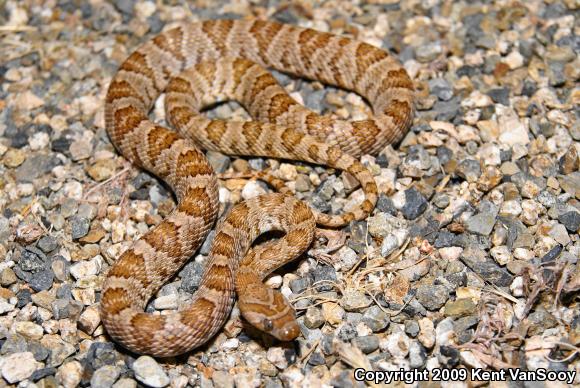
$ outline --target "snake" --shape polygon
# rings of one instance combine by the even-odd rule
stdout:
[[[168,357],[186,353],[202,345],[215,336],[228,318],[237,298],[241,314],[251,324],[282,341],[290,341],[301,334],[292,306],[280,292],[264,285],[262,280],[273,271],[301,255],[311,244],[316,226],[338,228],[369,216],[377,203],[378,191],[372,173],[358,160],[362,155],[379,153],[386,145],[399,142],[410,126],[413,114],[413,82],[398,60],[384,50],[354,39],[298,26],[248,17],[243,19],[221,19],[186,22],[166,30],[140,45],[120,66],[110,83],[105,100],[105,126],[111,142],[122,155],[136,166],[150,172],[168,184],[177,198],[174,210],[149,231],[132,243],[110,267],[102,287],[100,305],[101,320],[109,336],[131,352],[159,357]],[[349,173],[360,183],[365,199],[352,209],[341,214],[327,214],[311,208],[294,197],[285,183],[271,174],[261,174],[259,178],[273,185],[278,192],[252,198],[235,205],[217,226],[199,286],[187,307],[161,314],[144,312],[148,301],[189,261],[216,223],[219,208],[218,181],[202,150],[211,150],[234,155],[278,158],[318,164]],[[321,115],[308,109],[290,97],[267,69],[272,69],[357,93],[370,105],[373,113],[363,120],[340,120],[331,115]],[[200,111],[212,104],[228,100],[238,101],[253,118],[248,121],[210,119]],[[155,102],[164,93],[167,125],[156,124],[149,116]],[[255,245],[255,241],[260,235],[272,231],[282,232],[283,236]]]

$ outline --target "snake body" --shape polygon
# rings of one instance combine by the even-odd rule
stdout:
[[[312,239],[316,223],[324,226],[337,227],[369,216],[377,201],[377,188],[371,174],[356,158],[363,154],[376,153],[390,143],[398,141],[408,129],[412,117],[413,95],[412,82],[400,64],[386,52],[363,42],[294,26],[252,19],[238,20],[213,20],[187,24],[163,32],[134,51],[122,65],[109,86],[105,108],[106,128],[113,143],[122,154],[136,165],[153,173],[168,183],[175,193],[178,204],[172,213],[125,251],[110,269],[102,290],[101,319],[110,336],[133,352],[163,357],[182,354],[206,342],[221,328],[234,303],[234,291],[238,294],[240,311],[251,323],[283,340],[293,339],[300,333],[292,310],[281,294],[265,287],[261,282],[266,275],[306,250]],[[164,315],[144,314],[145,305],[158,289],[175,274],[199,247],[216,220],[218,209],[217,181],[209,164],[198,147],[239,155],[251,155],[301,160],[340,169],[350,173],[361,183],[365,198],[356,210],[339,215],[313,214],[307,206],[286,194],[272,194],[252,199],[237,205],[218,227],[199,288],[187,309]],[[347,122],[316,114],[303,107],[288,96],[264,67],[351,90],[366,98],[373,110],[373,116],[364,120]],[[256,121],[245,122],[210,120],[199,114],[199,110],[208,104],[227,99],[238,100]],[[167,119],[175,129],[166,128],[151,121],[148,114],[156,100],[166,90]],[[282,238],[251,248],[254,238],[269,230],[280,230],[286,233]],[[275,178],[263,176],[283,192],[287,192]]]

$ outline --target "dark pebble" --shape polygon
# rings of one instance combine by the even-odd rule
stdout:
[[[299,294],[303,292],[309,287],[311,286],[312,282],[310,277],[303,277],[296,279],[292,280],[289,284],[290,288],[294,294]]]
[[[89,365],[95,370],[105,365],[115,365],[117,361],[117,354],[114,348],[114,344],[110,343],[94,342],[90,347],[85,358],[85,362]]]
[[[38,242],[38,248],[40,248],[44,253],[48,253],[54,250],[58,247],[58,244],[56,238],[52,236],[43,236]]]
[[[449,162],[453,157],[453,151],[450,149],[444,146],[438,146],[436,152],[437,158],[438,158],[441,165],[443,165]]]
[[[133,191],[129,194],[129,199],[134,200],[147,200],[149,197],[149,189],[147,188],[141,188],[141,189]]]
[[[28,378],[32,381],[35,382],[44,378],[48,376],[53,376],[56,372],[56,368],[52,367],[47,367],[45,368],[39,369],[33,372],[33,374]]]
[[[28,246],[22,253],[21,257],[18,263],[18,267],[22,270],[28,272],[34,273],[40,271],[46,267],[47,263],[47,258],[44,252],[33,246]]]
[[[411,128],[411,132],[412,131],[415,133],[431,132],[432,130],[431,126],[429,124],[425,123],[420,123],[415,125],[414,124]],[[409,149],[409,153],[415,147],[411,146]],[[385,166],[383,167],[389,167],[387,166],[389,165]]]
[[[580,227],[580,213],[576,211],[570,211],[560,215],[559,214],[558,221],[564,225],[568,231],[574,233],[578,231]]]
[[[427,208],[427,201],[419,191],[413,187],[405,191],[405,204],[401,210],[405,218],[409,220],[413,220],[420,216]]]
[[[63,135],[56,139],[51,142],[51,149],[55,152],[63,153],[68,155],[70,146],[72,143],[72,138],[70,138],[64,135]]]
[[[51,171],[55,167],[61,164],[60,160],[55,154],[50,155],[38,154],[30,157],[15,170],[15,177],[18,182],[31,182],[35,179]]]
[[[502,150],[500,150],[500,158],[501,162],[503,162],[510,161],[512,157],[512,152],[511,147],[510,149]]]
[[[446,367],[453,367],[457,366],[459,362],[460,354],[459,350],[451,346],[440,346],[440,352],[439,361]]]
[[[396,217],[397,211],[392,200],[387,196],[386,195],[381,193],[379,196],[376,206],[377,209],[381,212],[389,213],[390,214]]]
[[[88,234],[90,226],[90,220],[86,218],[74,216],[70,218],[71,230],[71,234],[73,239],[78,239]]]
[[[425,307],[418,301],[413,297],[409,302],[408,299],[412,296],[408,294],[404,299],[406,305],[402,306],[396,306],[398,307],[393,306],[391,307],[398,309],[403,308],[403,312],[409,316],[413,316],[414,317],[419,315],[423,316],[427,316],[427,311]],[[404,314],[399,314],[402,316]]]
[[[461,317],[454,321],[454,328],[456,332],[459,332],[464,331],[473,327],[476,326],[479,321],[478,317],[474,315],[469,316]]]
[[[471,262],[465,260],[465,256],[462,256],[462,260],[468,267],[487,281],[499,287],[506,287],[510,285],[513,280],[513,276],[509,274],[506,270],[500,267],[495,263],[490,261],[482,262]]]
[[[357,337],[352,340],[352,344],[361,350],[363,353],[368,354],[378,349],[379,345],[379,338],[375,335],[370,335],[366,336],[361,336]]]
[[[526,79],[524,81],[521,94],[524,96],[531,97],[537,90],[537,84],[533,81]]]
[[[121,12],[125,21],[130,20],[133,16],[134,11],[134,7],[136,3],[136,0],[120,0],[113,3],[117,9],[117,10]]]
[[[28,350],[33,353],[35,360],[40,362],[46,360],[50,354],[50,350],[43,346],[40,342],[36,341],[29,341],[28,346]]]
[[[163,28],[165,24],[163,20],[161,20],[160,15],[159,13],[155,13],[147,19],[147,23],[148,22],[150,27],[151,33],[156,34],[157,34],[162,31]]]
[[[414,320],[406,320],[404,324],[405,326],[405,333],[412,337],[416,337],[419,334],[420,330],[419,324]]]
[[[200,254],[205,255],[209,255],[213,241],[215,237],[215,230],[211,230],[202,245],[200,249]]]
[[[439,121],[453,121],[456,117],[460,115],[461,108],[459,102],[458,98],[454,98],[448,101],[437,101],[433,107],[433,112],[434,110],[436,116],[435,119]]]
[[[57,289],[56,293],[56,297],[59,299],[70,300],[72,299],[71,286],[70,284],[64,283]]]
[[[317,351],[316,351],[314,352],[313,352],[308,360],[308,364],[313,365],[311,366],[324,365],[326,362],[324,356],[321,352]]]
[[[558,325],[558,320],[550,313],[543,309],[540,309],[528,315],[527,319],[530,325],[528,331],[528,335],[531,336],[542,334],[546,330],[554,327]]]
[[[477,160],[471,159],[463,159],[458,165],[456,171],[457,175],[462,178],[470,182],[475,182],[480,178],[482,173],[480,164]]]
[[[327,213],[331,210],[331,206],[329,201],[324,199],[319,195],[315,194],[310,197],[310,198],[309,202],[312,207],[317,210],[323,213]]]
[[[492,118],[495,113],[495,105],[491,104],[481,108],[481,120],[487,120],[492,119]]]
[[[30,290],[26,289],[22,289],[16,294],[17,298],[17,302],[16,306],[17,308],[21,308],[25,306],[32,301],[31,298],[31,294]]]
[[[314,283],[321,282],[320,285],[317,285],[317,289],[320,291],[330,291],[334,288],[333,285],[337,279],[336,271],[333,267],[325,265],[319,265],[312,271],[314,278]]]
[[[334,334],[330,333],[331,334],[324,334],[322,335],[321,344],[321,348],[324,354],[326,355],[330,355],[334,353],[334,347],[333,343],[334,339]]]
[[[509,89],[504,87],[505,88],[495,88],[488,91],[487,94],[494,102],[494,103],[498,103],[508,107],[510,103],[509,98]]]
[[[286,7],[281,7],[281,9],[275,12],[271,17],[275,20],[282,23],[291,24],[297,24],[301,17],[299,9],[297,6],[284,6]]]
[[[33,273],[28,282],[32,289],[37,292],[47,290],[52,286],[54,278],[54,274],[51,269],[46,269],[39,272]]]
[[[14,148],[18,148],[18,149],[22,148],[28,144],[28,135],[25,131],[17,130],[17,131],[10,133],[8,133],[6,137],[10,139],[10,146]]]
[[[75,300],[57,299],[52,302],[52,309],[53,315],[56,320],[61,319],[68,318],[75,319],[79,316],[82,311],[84,307],[82,303]]]
[[[548,66],[548,71],[547,73],[550,85],[556,87],[563,86],[566,82],[567,78],[564,71],[564,63],[560,62],[550,62]]]
[[[437,78],[429,81],[429,87],[431,93],[438,97],[439,100],[444,101],[449,101],[453,96],[453,89],[449,83],[445,79],[441,78]]]
[[[434,311],[439,309],[445,304],[449,297],[449,292],[448,288],[442,285],[423,285],[416,288],[416,298],[419,303],[427,309],[431,311]]]
[[[387,155],[383,154],[385,153],[381,153],[377,156],[376,161],[376,163],[382,168],[388,168],[389,166],[389,161]]]
[[[454,288],[465,286],[467,283],[467,276],[466,272],[462,271],[463,272],[458,272],[445,275],[444,277],[446,280],[448,282],[454,286]]]
[[[348,323],[344,323],[340,330],[339,329],[338,338],[341,340],[345,342],[349,341],[356,337],[357,337],[357,331],[355,327],[352,324]]]
[[[555,3],[547,4],[543,11],[540,11],[540,16],[547,19],[552,19],[561,17],[565,15],[568,11],[566,7],[563,3],[559,2],[553,2]]]
[[[373,332],[378,332],[383,330],[388,327],[390,323],[390,319],[389,315],[382,310],[379,306],[373,305],[368,308],[363,315],[361,321],[367,325]]]
[[[24,352],[28,351],[28,345],[26,339],[22,336],[18,334],[8,334],[8,336],[2,345],[0,349],[0,354],[3,355]]]
[[[457,69],[456,74],[459,77],[465,76],[470,77],[472,77],[477,74],[481,72],[478,68],[472,66],[466,65],[464,65]]]
[[[153,180],[153,179],[149,174],[142,172],[140,172],[131,182],[131,183],[136,190],[149,186]]]
[[[191,261],[186,264],[179,274],[181,281],[180,289],[188,293],[192,293],[197,290],[203,274],[204,269],[204,265],[195,261]]]
[[[563,245],[558,244],[555,246],[547,253],[541,258],[541,263],[543,264],[547,263],[554,262],[558,256],[559,256],[563,249]]]

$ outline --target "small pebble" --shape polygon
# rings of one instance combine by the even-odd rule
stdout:
[[[170,379],[159,364],[152,357],[146,356],[141,356],[133,363],[132,368],[135,373],[135,378],[140,382],[150,387],[161,388],[169,385]]]
[[[21,353],[14,353],[0,357],[0,368],[2,376],[8,383],[13,384],[24,380],[30,377],[34,371],[40,367],[40,364],[35,360],[34,355],[30,352],[23,352]]]

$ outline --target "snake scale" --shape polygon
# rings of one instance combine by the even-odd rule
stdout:
[[[227,319],[237,293],[241,313],[250,323],[282,340],[291,340],[300,334],[292,308],[280,293],[263,286],[263,278],[307,249],[313,238],[315,225],[338,227],[368,217],[377,200],[377,189],[372,174],[356,159],[363,154],[376,154],[388,144],[401,139],[411,123],[413,110],[413,84],[402,66],[385,51],[363,42],[301,27],[254,19],[194,21],[165,31],[143,44],[126,59],[110,83],[105,104],[106,129],[112,142],[123,156],[167,182],[176,195],[177,206],[163,221],[139,239],[121,255],[108,272],[101,296],[101,319],[109,335],[132,352],[162,357],[181,354],[201,345],[214,336]],[[356,210],[337,215],[314,212],[292,196],[279,180],[265,174],[261,177],[275,186],[281,193],[265,195],[237,204],[218,226],[199,288],[187,308],[167,314],[151,314],[143,312],[147,302],[192,256],[213,226],[218,214],[218,183],[209,164],[199,147],[229,154],[283,158],[325,165],[348,172],[360,182],[366,198]],[[296,103],[264,68],[269,68],[353,91],[364,97],[373,109],[373,117],[350,122],[319,115]],[[198,112],[207,105],[224,100],[236,100],[246,108],[255,121],[240,122],[207,119]],[[165,91],[167,120],[175,129],[166,128],[151,121],[148,115],[155,101]],[[274,230],[286,232],[283,237],[252,247],[252,242],[262,233]]]

